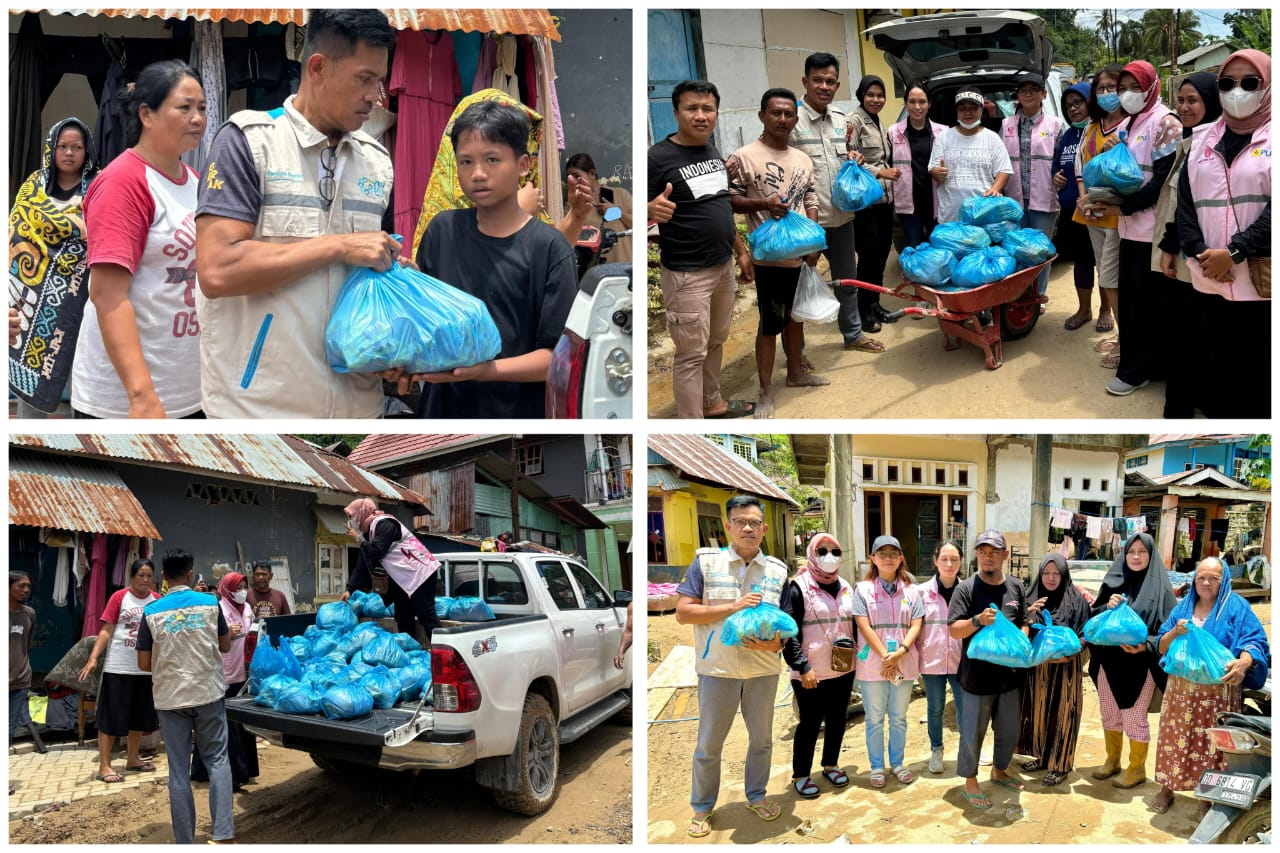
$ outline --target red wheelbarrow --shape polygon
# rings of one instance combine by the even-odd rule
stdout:
[[[832,282],[833,286],[848,286],[886,294],[915,303],[889,315],[894,316],[911,315],[936,317],[944,336],[944,350],[958,350],[962,339],[984,351],[986,367],[993,370],[1002,366],[1002,340],[1016,340],[1029,334],[1038,320],[1041,306],[1048,298],[1039,295],[1035,280],[1042,269],[1056,258],[1056,254],[1043,263],[1017,271],[1006,278],[969,290],[944,291],[904,279],[897,288],[889,288],[853,279],[842,279]]]

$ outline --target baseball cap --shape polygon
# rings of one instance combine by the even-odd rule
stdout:
[[[881,535],[875,539],[872,546],[871,553],[874,553],[884,547],[892,547],[901,552],[902,548],[898,539],[891,535]]]
[[[986,529],[979,534],[976,541],[975,547],[986,544],[1003,550],[1007,548],[1005,540],[1001,532],[995,529]]]
[[[1041,90],[1045,89],[1045,82],[1043,76],[1035,72],[1023,72],[1015,77],[1015,89],[1020,88],[1023,84],[1030,83],[1037,85]]]
[[[963,101],[971,101],[981,106],[984,104],[985,100],[983,95],[976,91],[972,90],[962,90],[955,96],[955,102],[957,105]]]

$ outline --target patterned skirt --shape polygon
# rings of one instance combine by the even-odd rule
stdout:
[[[1203,771],[1211,769],[1225,770],[1225,754],[1211,749],[1206,729],[1214,724],[1214,715],[1219,711],[1240,711],[1242,704],[1240,685],[1200,685],[1170,674],[1164,696],[1158,734],[1155,779],[1158,783],[1175,791],[1194,790]]]
[[[1049,771],[1064,773],[1072,771],[1082,713],[1084,668],[1082,655],[1076,655],[1065,663],[1045,663],[1029,671],[1023,697],[1019,743],[1015,752],[1036,758]]]

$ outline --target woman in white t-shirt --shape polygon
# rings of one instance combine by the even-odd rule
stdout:
[[[111,755],[117,737],[125,737],[127,750],[125,771],[154,772],[156,765],[142,759],[140,751],[142,733],[157,730],[159,723],[153,701],[151,675],[138,667],[136,640],[145,605],[160,597],[153,589],[155,567],[151,559],[137,559],[129,567],[129,585],[111,595],[101,615],[102,626],[87,663],[79,674],[80,681],[87,681],[105,650],[106,655],[96,713],[100,767],[95,779],[107,783],[123,782],[125,777],[111,768]]]
[[[128,138],[134,143],[102,171],[85,195],[84,208],[88,236],[89,296],[95,310],[84,312],[73,368],[72,406],[77,415],[98,418],[200,417],[199,326],[195,305],[195,219],[199,175],[179,158],[199,145],[206,123],[206,103],[198,72],[179,60],[167,60],[144,67],[135,82],[128,107]]]
[[[983,95],[975,91],[966,90],[958,93],[955,100],[958,125],[944,131],[935,141],[929,164],[929,172],[937,184],[938,222],[958,222],[961,203],[972,196],[1000,196],[1012,173],[1012,164],[1007,150],[998,135],[982,126]]]

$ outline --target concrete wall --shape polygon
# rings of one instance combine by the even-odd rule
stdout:
[[[581,501],[586,499],[584,475],[586,458],[581,439],[577,436],[541,436],[543,451],[543,474],[527,477],[553,496],[571,495]]]
[[[1055,448],[1053,452],[1050,504],[1078,510],[1081,501],[1099,501],[1107,507],[1119,509],[1123,499],[1123,477],[1118,467],[1116,454],[1108,452],[1093,452]],[[998,452],[996,470],[996,491],[1001,500],[988,506],[986,513],[987,526],[998,528],[1008,536],[1026,535],[1030,531],[1032,513],[1049,513],[1049,507],[1032,507],[1032,449],[1021,445],[1013,445]],[[1064,478],[1071,478],[1071,488],[1067,489],[1064,484]],[[1091,482],[1089,490],[1082,488],[1086,478]],[[1103,480],[1108,488],[1102,490]]]

